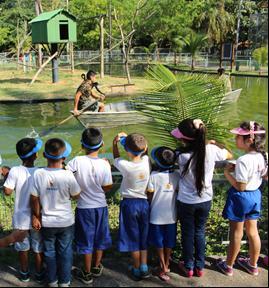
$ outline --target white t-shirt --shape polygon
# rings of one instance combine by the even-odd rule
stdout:
[[[111,171],[111,167],[108,161],[98,158],[94,158],[87,156],[79,156],[71,160],[68,164],[66,168],[73,172],[76,179],[81,188],[81,193],[80,198],[78,201],[77,207],[81,209],[86,209],[107,207],[106,195],[102,187],[109,186],[113,184],[112,176]]]
[[[9,189],[15,190],[15,203],[14,212],[12,220],[13,228],[23,230],[28,230],[32,227],[31,222],[30,194],[29,186],[30,178],[38,168],[32,167],[34,168],[29,168],[22,166],[13,167],[10,171],[8,177],[3,186]]]
[[[212,183],[214,170],[216,161],[222,161],[226,160],[228,156],[228,152],[226,149],[222,149],[215,145],[209,144],[206,147],[205,172],[205,179],[204,188],[202,192],[202,197],[199,197],[196,187],[195,182],[195,177],[193,171],[192,162],[190,165],[189,169],[183,178],[182,173],[185,165],[191,157],[191,153],[184,153],[179,155],[179,164],[180,170],[179,185],[179,189],[178,200],[184,203],[189,204],[194,204],[206,202],[212,200],[213,196],[213,190]]]
[[[160,225],[164,225],[173,224],[177,222],[176,201],[178,186],[179,171],[169,172],[168,170],[163,172],[152,172],[149,182],[148,187],[148,193],[154,193],[151,204],[150,221],[151,224]]]
[[[267,171],[267,169],[263,155],[260,153],[254,152],[250,152],[238,158],[236,163],[235,174],[236,181],[239,182],[247,184],[246,189],[247,190],[255,190],[259,188],[261,186],[262,182],[262,177],[266,175]]]
[[[68,227],[74,224],[74,216],[72,211],[71,202],[70,196],[75,196],[79,194],[81,190],[72,172],[62,169],[45,168],[41,168],[36,171],[33,176],[31,180],[31,193],[32,195],[40,198],[40,203],[42,207],[42,227],[54,228],[52,227],[59,228]]]
[[[125,160],[122,158],[118,158],[114,160],[114,165],[122,174],[123,178],[120,190],[123,198],[136,198],[147,199],[146,191],[150,175],[150,166],[149,157],[145,155],[141,159],[141,161],[137,162],[133,162]]]

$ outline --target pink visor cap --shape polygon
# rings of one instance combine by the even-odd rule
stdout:
[[[191,138],[184,135],[182,133],[177,127],[176,129],[174,129],[171,133],[172,136],[178,139],[192,140],[196,140],[193,138]]]
[[[253,130],[246,130],[240,127],[236,127],[238,128],[235,128],[229,131],[233,134],[245,136],[246,135],[262,134],[264,134],[267,132],[264,130],[255,131]]]

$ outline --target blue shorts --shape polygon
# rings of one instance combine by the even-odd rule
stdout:
[[[76,250],[78,254],[92,254],[96,250],[105,250],[111,247],[112,243],[109,226],[108,217],[108,210],[107,206],[102,208],[84,209],[76,208],[75,219],[75,236]]]
[[[157,248],[173,248],[176,246],[177,230],[177,224],[175,223],[176,224],[160,225],[150,224],[148,241],[149,245],[152,245]]]
[[[32,229],[30,230],[29,231],[29,235],[21,242],[16,242],[14,246],[14,247],[17,252],[20,252],[29,251],[31,247],[34,253],[42,253],[43,251],[43,241],[42,236],[40,231],[37,231]]]
[[[256,220],[260,218],[261,210],[261,205],[262,197],[261,192],[259,189],[252,191],[247,191],[239,192],[233,187],[228,190],[228,196],[223,213],[223,217],[232,221],[239,222],[243,222],[247,220]]]
[[[147,242],[149,226],[149,205],[147,199],[139,199],[136,198],[132,199],[125,199],[121,201],[120,206],[120,212],[119,239],[118,248],[120,252],[133,252],[138,251],[147,250]]]

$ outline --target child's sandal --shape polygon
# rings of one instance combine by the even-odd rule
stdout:
[[[158,276],[161,280],[166,282],[170,281],[170,277],[165,273],[166,272],[160,271],[158,275]]]

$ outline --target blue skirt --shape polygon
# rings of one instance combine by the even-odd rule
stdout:
[[[252,191],[247,191],[239,192],[233,187],[228,190],[228,196],[223,213],[223,217],[232,221],[239,222],[243,222],[247,220],[256,220],[260,218],[261,212],[261,207],[262,197],[261,192],[259,189]]]

